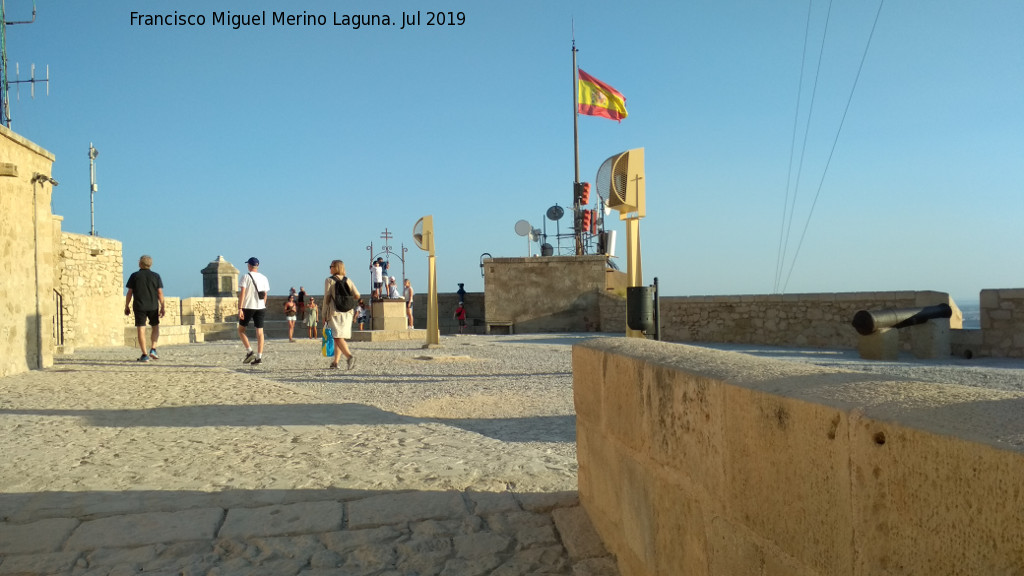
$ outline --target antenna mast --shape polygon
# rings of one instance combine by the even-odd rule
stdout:
[[[31,20],[17,21],[7,21],[6,16],[6,0],[0,0],[0,120],[6,127],[11,128],[10,92],[11,84],[19,85],[28,82],[31,86],[31,97],[35,98],[35,83],[40,82],[45,83],[47,88],[47,96],[49,92],[49,70],[46,66],[46,79],[35,79],[35,65],[31,64],[30,78],[26,80],[20,80],[18,75],[19,69],[16,63],[16,80],[12,82],[9,78],[9,67],[6,46],[6,27],[10,25],[34,23],[36,18],[36,5],[34,0]]]

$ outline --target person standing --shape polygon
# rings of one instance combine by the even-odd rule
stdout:
[[[239,310],[239,319],[238,332],[241,340],[246,349],[246,354],[243,363],[261,364],[264,345],[264,323],[267,297],[270,287],[268,278],[258,271],[260,263],[257,258],[252,257],[246,261],[248,272],[240,279]],[[255,354],[246,333],[246,329],[251,319],[256,329],[257,349]]]
[[[352,297],[352,302],[357,302],[361,296],[354,284],[346,275],[344,262],[340,260],[333,260],[330,265],[331,275],[326,279],[322,309],[324,329],[331,328],[335,345],[335,352],[330,368],[338,368],[338,363],[343,353],[347,359],[347,369],[351,370],[355,365],[355,356],[349,349],[346,339],[351,338],[351,333],[355,306],[346,311],[339,311],[335,303],[336,283],[342,283]]]
[[[464,304],[466,292],[464,288],[464,283],[458,283],[459,289],[457,290],[458,300],[460,305]]]
[[[305,316],[306,300],[307,295],[305,291],[303,286],[299,286],[299,291],[297,297],[297,301],[299,320],[301,321],[305,320]]]
[[[384,281],[384,275],[382,263],[383,262],[382,258],[378,257],[377,260],[372,262],[370,267],[371,273],[372,292],[371,297],[373,300],[382,299],[381,291]]]
[[[408,324],[408,328],[412,329],[414,327],[413,316],[413,297],[414,293],[411,284],[410,280],[406,278],[404,281],[404,295],[406,307],[406,312]]]
[[[310,339],[316,338],[318,335],[318,308],[314,298],[310,298],[309,304],[306,310],[306,322],[308,330],[308,335]]]
[[[460,329],[460,334],[464,334],[464,330],[466,325],[466,311],[463,302],[459,302],[454,314],[458,321]]]
[[[127,317],[130,313],[130,304],[134,312],[135,324],[137,331],[137,337],[142,353],[138,361],[147,362],[151,359],[155,360],[159,358],[156,348],[159,335],[159,328],[160,320],[165,314],[165,305],[162,281],[159,275],[151,270],[152,258],[148,255],[142,255],[138,263],[140,269],[130,275],[126,285],[127,289],[124,312]],[[145,327],[147,319],[151,327],[151,342],[147,352],[145,336]]]
[[[295,342],[293,335],[296,320],[297,306],[294,295],[290,295],[284,305],[284,311],[288,324],[289,342]]]

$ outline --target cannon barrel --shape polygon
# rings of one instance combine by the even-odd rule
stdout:
[[[852,324],[859,334],[867,336],[881,329],[888,328],[901,328],[921,324],[932,319],[952,317],[952,308],[947,304],[939,304],[937,305],[915,308],[887,309],[870,311],[864,310],[858,311],[853,318]]]

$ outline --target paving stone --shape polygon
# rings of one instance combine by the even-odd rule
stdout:
[[[571,560],[575,561],[583,559],[607,556],[608,553],[601,539],[593,525],[585,509],[581,505],[569,508],[556,509],[551,513],[562,542],[569,554]]]
[[[439,576],[482,576],[491,574],[494,568],[501,564],[501,558],[494,556],[486,556],[482,557],[469,559],[458,558],[449,560],[441,571]]]
[[[348,524],[350,528],[363,528],[434,519],[461,518],[469,513],[461,492],[408,492],[406,493],[392,493],[350,502],[348,506]]]
[[[0,567],[0,575],[27,575],[60,574],[68,573],[76,564],[80,556],[80,552],[70,551],[61,552],[5,556]]]
[[[384,544],[390,545],[405,534],[391,526],[385,526],[377,528],[360,530],[348,530],[331,532],[321,535],[320,539],[329,550],[345,555],[356,549],[377,546]]]
[[[25,524],[0,523],[0,555],[46,552],[58,552],[70,533],[79,523],[78,519],[68,518],[53,518]]]
[[[324,502],[306,502],[283,505],[277,505],[254,508],[234,508],[228,511],[225,521],[218,534],[222,538],[234,539],[266,536],[307,534],[337,530],[342,526],[344,515],[344,507],[341,503],[333,501]]]
[[[460,558],[474,558],[484,556],[495,556],[506,551],[510,548],[512,541],[510,537],[491,533],[482,532],[473,534],[454,536],[453,541],[455,549],[455,554]]]
[[[224,511],[218,508],[190,510],[170,513],[158,512],[109,517],[84,522],[73,531],[65,547],[69,550],[92,550],[101,548],[132,547],[156,543],[201,540],[210,540],[214,537],[217,527],[224,515]]]
[[[157,545],[148,545],[146,546],[130,548],[105,548],[96,550],[85,555],[85,558],[89,566],[116,566],[122,564],[129,564],[141,566],[156,559],[158,555]]]
[[[610,557],[605,557],[601,558],[589,558],[573,564],[573,576],[619,576],[619,571],[616,562]]]

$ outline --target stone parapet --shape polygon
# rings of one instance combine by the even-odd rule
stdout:
[[[872,576],[884,574],[1024,574],[1021,544],[1024,540],[1024,494],[1017,487],[1024,472],[1024,458],[1019,441],[1024,431],[1015,406],[1024,401],[1024,393],[909,381],[753,357],[747,355],[639,339],[595,339],[573,346],[573,386],[577,420],[580,499],[609,550],[616,556],[622,576],[672,575],[779,574],[806,576]]]
[[[980,303],[982,340],[978,355],[985,356],[1019,358],[1024,357],[1024,289],[994,289],[981,291]]]
[[[663,340],[677,342],[708,342],[839,348],[856,348],[858,343],[857,333],[851,326],[852,317],[860,310],[919,307],[945,303],[954,308],[954,316],[946,322],[955,329],[962,327],[962,314],[948,294],[933,291],[873,292],[769,295],[660,297],[660,318]],[[602,330],[610,332],[625,331],[625,299],[605,294],[600,305]],[[900,331],[900,347],[908,352],[911,348],[910,332]]]

